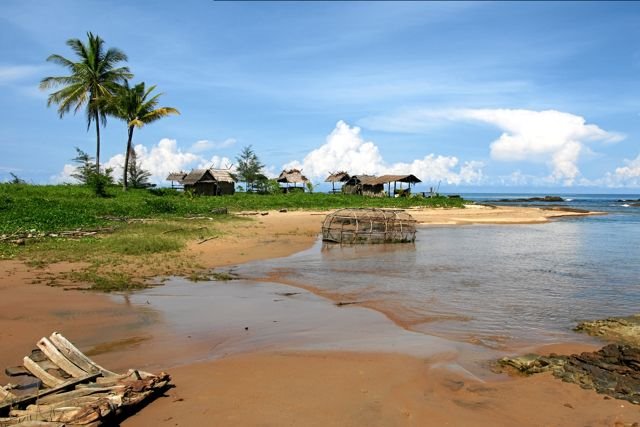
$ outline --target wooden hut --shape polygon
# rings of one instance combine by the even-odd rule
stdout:
[[[381,184],[387,184],[388,188],[388,192],[389,196],[407,196],[411,191],[411,185],[422,182],[422,181],[415,176],[411,174],[407,175],[384,175],[377,178],[377,182]],[[407,188],[402,187],[404,183],[408,184]],[[391,190],[391,183],[393,183],[393,193]],[[396,187],[399,182],[400,184],[400,188]]]
[[[180,171],[182,172],[176,172],[170,173],[166,180],[171,181],[171,188],[183,188],[182,180],[188,175],[187,172]]]
[[[183,186],[185,191],[192,191],[196,194],[205,195],[227,195],[235,193],[235,180],[228,170],[216,169],[194,169],[179,180],[179,174],[175,173],[168,176],[167,180],[176,181]]]
[[[342,191],[347,194],[357,194],[376,197],[384,197],[384,188],[383,184],[378,182],[378,177],[371,175],[353,175],[347,180],[343,186]]]
[[[300,170],[296,169],[292,169],[288,170],[283,170],[277,179],[277,183],[286,184],[286,187],[283,187],[283,192],[300,191],[304,191],[304,186],[309,180],[302,174]],[[297,183],[302,183],[301,187],[297,187]],[[293,187],[290,185],[293,184]]]
[[[332,192],[336,194],[335,184],[336,182],[343,183],[343,184],[349,180],[350,179],[350,175],[346,172],[342,171],[340,172],[331,173],[325,180],[325,182],[331,182],[332,184]]]

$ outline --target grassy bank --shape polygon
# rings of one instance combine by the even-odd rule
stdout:
[[[291,210],[303,209],[320,210],[348,207],[367,207],[404,208],[416,206],[445,207],[461,207],[463,200],[443,198],[374,198],[337,194],[304,193],[265,195],[239,193],[233,196],[211,197],[200,197],[169,190],[131,190],[123,193],[119,188],[110,188],[108,198],[96,197],[89,188],[78,186],[43,186],[0,184],[0,259],[20,259],[35,267],[44,267],[56,263],[73,263],[74,267],[69,271],[52,275],[44,272],[40,281],[51,285],[88,284],[94,289],[106,291],[138,288],[145,285],[145,278],[172,275],[192,276],[197,278],[202,267],[182,250],[189,241],[204,241],[237,232],[238,227],[253,220],[246,217],[214,213],[224,207],[231,213],[240,211]],[[99,230],[94,234],[85,235],[93,230]]]
[[[343,207],[367,207],[404,208],[416,206],[441,207],[462,207],[462,199],[450,199],[446,197],[426,198],[375,198],[341,194],[305,193],[266,195],[239,193],[231,196],[209,197],[191,196],[185,193],[168,190],[132,190],[124,192],[117,188],[110,189],[110,198],[95,197],[87,187],[66,185],[46,186],[0,184],[0,235],[21,232],[52,232],[82,228],[98,227],[113,224],[114,219],[139,218],[178,218],[190,215],[208,215],[215,209],[226,207],[229,211],[287,209],[331,209]]]

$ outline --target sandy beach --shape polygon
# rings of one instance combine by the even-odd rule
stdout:
[[[163,319],[155,307],[163,301],[183,301],[185,312],[189,312],[188,302],[167,294],[178,288],[175,284],[132,295],[109,295],[83,291],[68,291],[39,283],[42,277],[81,266],[61,263],[42,268],[29,267],[19,261],[0,261],[0,340],[2,347],[0,366],[15,366],[39,338],[59,330],[100,363],[116,371],[132,367],[171,372],[176,387],[122,424],[126,426],[163,425],[218,425],[249,426],[316,425],[357,426],[434,425],[629,426],[640,419],[638,407],[556,380],[548,374],[527,378],[515,378],[491,373],[487,367],[471,371],[464,368],[464,345],[409,331],[375,310],[361,307],[337,308],[326,296],[280,284],[258,287],[221,285],[216,298],[206,302],[205,312],[184,317],[171,328],[163,327],[172,319]],[[316,241],[325,212],[270,212],[266,215],[246,215],[253,220],[247,228],[230,223],[224,237],[186,247],[186,251],[207,268],[218,268],[258,260],[287,256],[310,247]],[[543,223],[558,217],[580,213],[530,208],[472,206],[466,209],[411,209],[411,214],[424,226]],[[591,350],[590,346],[568,343],[539,350],[563,353]],[[196,316],[207,316],[213,327],[191,333],[190,323],[201,319]],[[300,294],[293,298],[286,297],[287,292]]]

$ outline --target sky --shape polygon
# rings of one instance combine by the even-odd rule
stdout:
[[[108,47],[116,47],[126,52],[134,83],[157,85],[162,106],[176,107],[180,113],[136,130],[133,141],[142,167],[149,170],[155,183],[165,186],[167,173],[197,167],[233,167],[242,148],[251,145],[272,177],[285,168],[297,167],[323,190],[328,173],[343,170],[356,174],[412,173],[422,180],[419,191],[438,186],[441,192],[473,192],[640,193],[640,2],[252,2],[197,0],[172,1],[2,0],[0,8],[0,181],[10,180],[10,172],[34,184],[70,183],[76,147],[95,155],[95,129],[87,130],[84,114],[58,116],[55,106],[47,107],[48,92],[37,88],[42,77],[64,75],[68,71],[45,60],[53,52],[73,60],[75,56],[64,42],[74,37],[85,41],[88,30],[100,36]],[[103,132],[101,158],[105,165],[121,171],[127,139],[126,123],[110,118]]]

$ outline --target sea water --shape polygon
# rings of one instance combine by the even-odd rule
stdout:
[[[242,265],[238,271],[248,277],[277,277],[281,280],[309,287],[338,301],[371,307],[382,312],[407,329],[494,348],[515,348],[522,345],[586,339],[571,330],[581,320],[628,315],[640,312],[640,208],[631,204],[640,203],[638,195],[564,195],[566,201],[555,205],[606,212],[603,216],[563,218],[545,224],[521,225],[421,226],[414,244],[398,244],[343,246],[318,242],[313,248],[290,257]],[[532,197],[532,195],[472,194],[463,197],[480,202]],[[546,205],[542,203],[499,202],[505,204]]]

